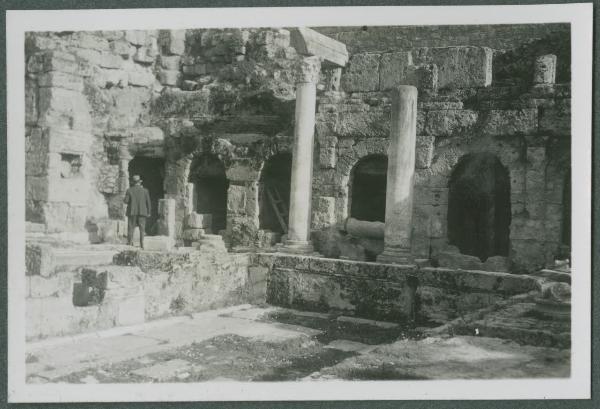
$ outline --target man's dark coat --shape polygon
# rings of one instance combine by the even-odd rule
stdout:
[[[124,201],[127,205],[127,216],[142,216],[149,217],[151,214],[151,205],[150,198],[148,190],[140,185],[136,185],[127,189],[125,196]]]

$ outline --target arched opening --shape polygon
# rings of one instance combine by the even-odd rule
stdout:
[[[466,154],[460,159],[452,173],[449,184],[448,231],[449,243],[457,246],[462,254],[477,256],[484,262],[488,257],[498,255],[507,257],[509,248],[509,229],[511,218],[510,193],[510,181],[508,171],[494,154],[487,153]]]
[[[388,162],[386,156],[377,154],[367,156],[359,160],[352,170],[350,181],[349,201],[350,203],[350,217],[366,221],[374,221],[385,222],[386,193],[387,181],[387,168]]]
[[[290,192],[292,161],[292,155],[288,153],[281,153],[273,156],[265,162],[261,175],[260,182],[259,201],[260,205],[259,212],[259,218],[260,228],[282,234],[287,233],[289,210]]]
[[[164,158],[155,158],[139,156],[135,156],[128,164],[128,170],[130,178],[134,175],[139,175],[142,180],[142,185],[148,190],[151,201],[151,214],[146,223],[146,235],[154,235],[158,234],[158,200],[164,198],[164,185],[165,163]]]
[[[215,155],[207,154],[202,154],[193,160],[190,170],[189,182],[194,184],[194,209],[197,214],[212,214],[212,222],[211,227],[212,233],[217,234],[226,227],[227,205],[227,195],[229,184],[223,163]]]

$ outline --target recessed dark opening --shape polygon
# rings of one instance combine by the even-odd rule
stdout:
[[[158,234],[158,200],[164,198],[164,182],[165,162],[163,158],[155,158],[136,156],[129,162],[128,169],[130,178],[137,174],[141,177],[143,186],[148,189],[151,201],[151,215],[146,222],[146,235],[154,235]]]
[[[229,186],[229,182],[226,176],[224,164],[214,155],[204,154],[194,159],[190,171],[189,181],[194,184],[195,204],[195,212],[202,214],[212,214],[212,233],[217,234],[221,230],[226,229],[227,203],[227,195]]]
[[[510,193],[510,184],[508,171],[494,154],[486,153],[477,153],[464,155],[459,161],[452,173],[449,184],[448,227],[448,233],[449,243],[457,246],[463,254],[477,256],[483,261],[493,255],[507,256],[509,247],[509,229],[511,218]]]
[[[376,221],[385,222],[385,216],[386,193],[387,173],[387,157],[384,155],[371,155],[363,158],[357,163],[352,171],[350,197],[351,202],[350,209],[350,216],[357,219],[367,221]]]
[[[259,201],[260,204],[259,215],[260,228],[282,234],[287,233],[287,229],[289,210],[292,159],[292,155],[288,153],[281,153],[273,156],[265,163],[261,176],[260,182]]]

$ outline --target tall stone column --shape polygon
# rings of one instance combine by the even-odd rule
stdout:
[[[311,206],[313,155],[316,107],[316,86],[319,80],[320,62],[319,57],[305,57],[299,63],[297,69],[295,117],[294,140],[293,151],[289,216],[287,239],[284,243],[283,250],[296,253],[309,253],[314,250],[310,240]]]
[[[400,86],[392,90],[392,109],[390,143],[388,154],[388,161],[384,239],[384,250],[378,257],[378,261],[382,262],[406,264],[411,262],[411,237],[413,202],[413,184],[415,164],[416,127],[417,119],[417,89],[413,86]]]

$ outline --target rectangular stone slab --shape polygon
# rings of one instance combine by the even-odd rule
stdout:
[[[302,55],[310,55],[320,57],[325,65],[329,64],[335,66],[344,67],[348,61],[348,53],[345,44],[342,43],[308,28],[298,28],[291,31],[291,43],[298,53]]]

